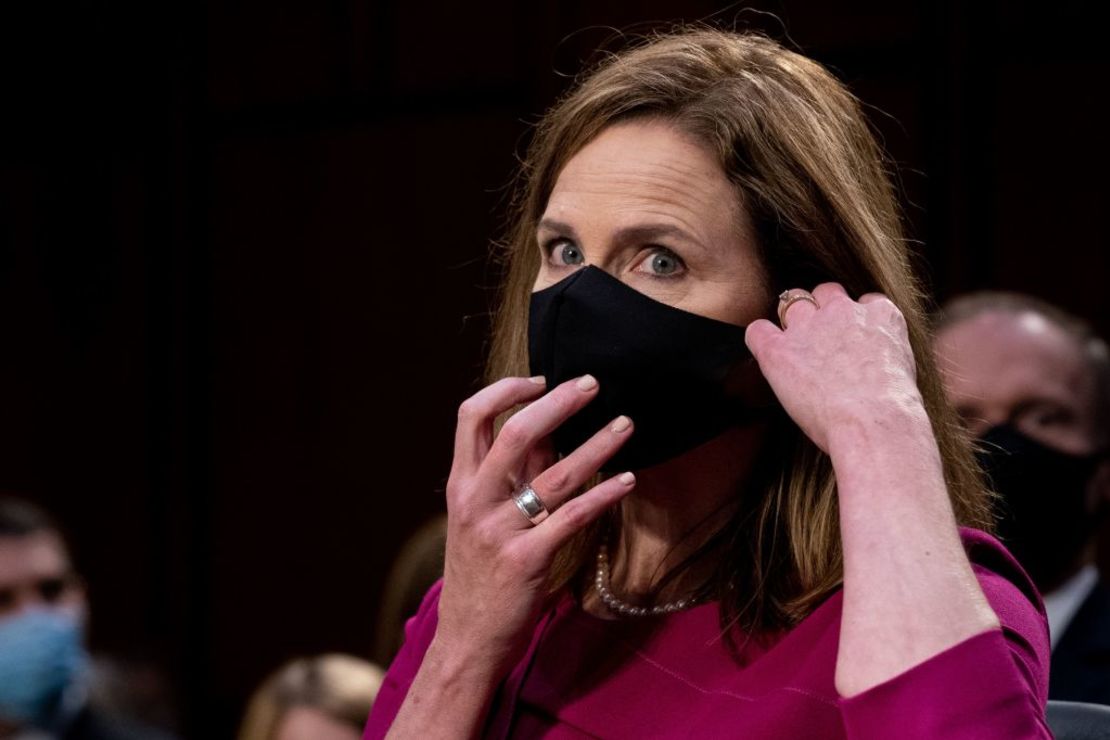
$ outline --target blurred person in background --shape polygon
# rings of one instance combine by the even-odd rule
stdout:
[[[339,654],[327,654],[318,657],[299,659],[289,663],[267,678],[251,698],[237,740],[358,740],[382,680],[383,672],[377,666],[355,657]]]
[[[1052,651],[1049,695],[1052,699],[1110,703],[1110,590],[1100,579],[1095,557],[1097,528],[1110,496],[1110,351],[1085,322],[1035,297],[1012,293],[982,292],[959,297],[946,306],[937,320],[935,349],[948,396],[971,433],[981,440],[981,461],[1000,496],[998,511],[1000,536],[1043,592],[1049,622]]]
[[[405,622],[416,613],[425,594],[443,574],[446,537],[446,515],[440,515],[423,524],[404,544],[396,557],[387,577],[377,621],[376,644],[374,654],[376,660],[381,666],[390,664],[403,643]]]
[[[43,509],[14,497],[0,496],[0,738],[24,740],[51,738],[66,740],[153,740],[168,736],[97,709],[90,701],[94,671],[83,640],[89,610],[84,583],[75,570],[59,527]]]

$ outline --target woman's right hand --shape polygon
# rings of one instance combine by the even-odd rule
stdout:
[[[448,517],[444,581],[440,598],[435,646],[455,659],[480,661],[491,678],[501,678],[521,656],[548,593],[548,572],[560,547],[630,491],[636,483],[631,472],[613,476],[573,499],[573,495],[622,445],[632,432],[631,420],[620,416],[572,453],[555,463],[548,435],[595,397],[599,384],[589,375],[563,383],[546,394],[544,379],[510,377],[492,383],[464,402],[459,411],[453,463],[446,489]],[[511,496],[529,483],[551,514],[535,526],[522,513]],[[527,405],[507,420],[494,438],[494,419],[520,403]]]

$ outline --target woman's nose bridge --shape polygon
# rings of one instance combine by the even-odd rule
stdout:
[[[614,264],[618,251],[615,245],[601,239],[595,239],[592,244],[585,245],[583,266],[593,266],[603,270],[612,276],[619,278],[619,273]]]
[[[629,237],[618,220],[604,220],[599,218],[594,222],[580,228],[578,245],[582,252],[582,267],[593,266],[604,271],[616,279],[627,282],[628,272],[632,267],[631,262],[639,258],[635,256],[639,250],[637,244]]]
[[[611,264],[607,266],[603,263],[593,262],[587,259],[583,263],[579,269],[583,269],[586,267],[592,266],[605,272],[610,276],[627,284],[627,281],[622,278],[621,270],[617,269]]]

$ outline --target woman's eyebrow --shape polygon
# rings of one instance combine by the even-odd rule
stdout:
[[[673,224],[665,223],[654,223],[650,224],[639,224],[618,229],[614,239],[621,243],[653,241],[665,237],[676,238],[699,248],[706,249],[704,245],[682,228]],[[564,234],[573,239],[577,240],[577,236],[573,227],[567,223],[548,218],[542,218],[538,225],[539,229]]]
[[[1015,405],[1012,414],[1016,417],[1021,415],[1046,409],[1054,412],[1061,412],[1070,417],[1074,415],[1074,408],[1071,400],[1055,397],[1051,394],[1040,393],[1032,395]]]
[[[663,238],[674,238],[699,248],[705,249],[704,245],[685,230],[676,225],[668,223],[653,223],[651,224],[639,224],[620,229],[616,235],[616,241],[625,243],[650,242]]]
[[[541,219],[538,225],[538,230],[546,230],[564,234],[576,240],[578,239],[576,232],[572,226],[566,223],[545,217]]]

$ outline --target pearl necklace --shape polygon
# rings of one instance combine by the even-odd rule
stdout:
[[[615,613],[630,617],[657,616],[677,612],[695,604],[696,598],[682,599],[664,604],[655,605],[650,607],[640,607],[627,603],[613,594],[609,588],[608,538],[604,537],[598,551],[595,583],[599,596],[608,609]]]

